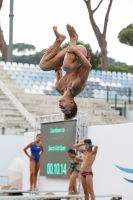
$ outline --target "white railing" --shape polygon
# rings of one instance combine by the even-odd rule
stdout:
[[[8,184],[8,178],[9,180],[8,176],[0,176],[0,187],[5,186],[9,185]]]

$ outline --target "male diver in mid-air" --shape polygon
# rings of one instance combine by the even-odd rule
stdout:
[[[76,96],[84,90],[91,68],[90,59],[90,53],[85,46],[81,45],[76,45],[76,43],[78,39],[78,35],[75,29],[70,25],[68,23],[66,27],[70,37],[70,42],[67,48],[64,49],[59,52],[59,48],[62,43],[66,38],[66,36],[58,32],[57,28],[56,26],[52,27],[56,37],[54,44],[47,49],[40,62],[40,66],[43,71],[46,71],[55,70],[56,76],[56,81],[55,86],[56,90],[63,96],[59,99],[59,106],[61,110],[64,114],[64,119],[67,120],[72,118],[76,116],[77,112],[77,106],[74,100],[75,95]],[[67,72],[66,73],[63,77],[62,73],[62,69]]]

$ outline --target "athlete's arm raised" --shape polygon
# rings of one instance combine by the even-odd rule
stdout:
[[[58,68],[60,69],[55,70],[56,79],[55,86],[56,90],[61,94],[63,94],[63,92],[61,90],[62,86],[61,88],[60,82],[59,82],[62,77],[63,77],[62,72],[62,68]]]
[[[80,72],[75,80],[72,85],[72,88],[76,90],[78,90],[78,89],[83,87],[86,82],[88,78],[91,68],[92,67],[89,61],[77,48],[73,46],[69,46],[67,50],[67,52],[70,52],[75,54],[78,58],[80,64],[82,68],[80,71]]]
[[[79,151],[79,152],[84,153],[85,149],[79,148],[84,145],[84,143],[80,143],[78,144],[74,144],[74,148]]]
[[[93,153],[96,155],[97,154],[98,146],[94,145],[93,146]]]

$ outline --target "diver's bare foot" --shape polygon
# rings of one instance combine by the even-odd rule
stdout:
[[[63,42],[66,38],[66,36],[62,34],[57,31],[57,26],[55,26],[54,25],[53,30],[56,36],[56,39]]]
[[[32,188],[31,188],[27,191],[32,191]]]
[[[71,39],[73,39],[77,41],[78,39],[78,35],[76,31],[73,26],[72,26],[68,24],[67,23],[66,28],[67,30]]]

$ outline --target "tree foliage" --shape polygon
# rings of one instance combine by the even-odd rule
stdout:
[[[120,31],[118,37],[120,42],[130,46],[133,46],[133,24],[128,25],[126,28],[125,28]]]
[[[111,71],[120,72],[133,73],[133,65],[125,65],[127,64],[120,66],[116,66],[112,64],[109,64],[108,66],[108,70]],[[101,70],[101,66],[100,65],[95,69],[97,70]]]
[[[33,45],[31,44],[19,43],[15,43],[17,44],[13,44],[13,48],[15,51],[16,49],[18,53],[19,52],[26,53],[24,52],[34,50],[37,48]]]
[[[127,64],[119,61],[115,61],[115,59],[108,57],[108,63],[109,65],[118,66],[122,66]]]
[[[22,63],[35,64],[39,64],[40,61],[46,49],[43,49],[43,50],[39,52],[35,52],[35,54],[31,55],[32,54],[28,55],[13,55],[13,62]],[[78,41],[77,44],[82,44],[84,46],[90,51],[91,55],[91,63],[93,68],[95,69],[100,63],[100,57],[98,52],[94,53],[92,50],[91,46],[88,43],[86,44],[81,41]],[[26,50],[31,51],[29,50],[34,50],[37,48],[34,45],[21,43],[18,43],[13,45],[15,50],[16,49],[19,52],[25,52]],[[62,45],[61,46],[59,50],[60,51],[65,48],[70,44],[68,43],[66,43]]]
[[[43,55],[45,50],[43,50],[41,51],[36,53],[32,55],[31,54],[29,55],[20,55],[22,56],[13,55],[13,62],[15,62],[20,63],[18,62],[22,63],[35,64],[35,65],[39,64],[41,59]]]

